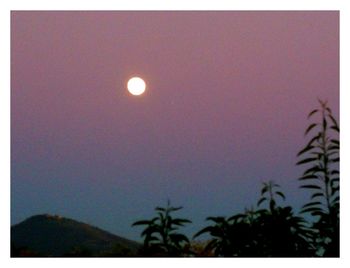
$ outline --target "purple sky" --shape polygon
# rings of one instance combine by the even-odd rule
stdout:
[[[339,115],[339,12],[315,12],[11,12],[11,221],[16,223],[34,214],[44,213],[59,214],[89,223],[129,238],[139,240],[140,229],[129,227],[133,221],[153,216],[153,207],[166,204],[167,197],[176,205],[184,205],[184,210],[179,214],[191,219],[194,223],[186,231],[191,235],[205,224],[206,216],[231,215],[257,203],[262,181],[273,180],[282,186],[287,198],[286,204],[291,204],[298,210],[310,194],[300,189],[297,179],[304,169],[295,166],[297,152],[307,142],[302,135],[308,123],[306,116],[317,104],[317,98],[327,99],[337,119]],[[145,78],[148,88],[143,97],[134,97],[126,92],[126,82],[133,74]]]

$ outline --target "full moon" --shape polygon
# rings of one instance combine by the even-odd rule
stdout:
[[[140,95],[144,93],[146,89],[146,84],[143,79],[142,79],[139,77],[132,77],[128,82],[127,84],[127,88],[129,92],[133,95]]]

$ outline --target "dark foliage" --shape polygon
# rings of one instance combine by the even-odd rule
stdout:
[[[313,228],[318,232],[314,239],[314,245],[318,248],[320,256],[339,257],[339,151],[340,147],[339,138],[339,125],[327,103],[319,100],[320,108],[312,110],[309,114],[307,119],[311,119],[318,115],[320,120],[310,123],[305,132],[305,136],[310,136],[307,144],[298,154],[299,160],[296,164],[306,166],[306,170],[299,179],[302,183],[301,188],[308,189],[311,193],[310,202],[304,205],[302,211],[304,213],[309,213],[316,218]]]
[[[261,204],[265,201],[269,201],[269,209],[251,210],[246,210],[245,213],[235,215],[227,219],[223,217],[212,217],[206,218],[214,223],[198,232],[194,237],[197,237],[205,233],[211,234],[212,238],[206,248],[213,250],[216,256],[231,257],[235,256],[240,257],[283,257],[306,256],[312,256],[314,252],[312,245],[310,245],[309,240],[311,236],[311,230],[308,229],[306,223],[303,218],[294,215],[291,207],[282,207],[278,206],[274,197],[276,195],[281,196],[284,200],[285,196],[281,191],[274,191],[274,187],[280,187],[272,182],[268,182],[263,185],[262,192],[262,196],[258,203]]]
[[[180,218],[173,218],[171,214],[176,211],[182,209],[182,207],[174,207],[170,206],[169,200],[166,207],[156,207],[157,216],[150,220],[143,220],[135,222],[132,226],[145,225],[146,227],[141,235],[144,237],[144,246],[140,254],[147,256],[182,256],[186,255],[185,249],[188,248],[189,240],[184,234],[178,232],[179,227],[183,226],[188,223],[191,223],[191,221],[186,219]]]

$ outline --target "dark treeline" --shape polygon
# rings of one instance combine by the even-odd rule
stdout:
[[[261,196],[257,203],[256,209],[247,210],[242,213],[226,217],[207,217],[209,225],[196,233],[192,239],[208,234],[210,238],[205,242],[195,242],[180,232],[181,227],[192,222],[187,219],[173,217],[173,213],[183,208],[171,206],[169,200],[166,207],[156,207],[156,217],[149,220],[136,221],[132,226],[146,226],[141,234],[144,239],[143,247],[139,251],[138,256],[178,257],[183,256],[195,257],[202,256],[233,257],[339,257],[339,125],[327,103],[319,100],[319,108],[311,111],[308,116],[308,120],[313,120],[306,128],[305,135],[308,139],[305,147],[301,149],[297,155],[298,159],[296,165],[304,166],[305,170],[298,180],[301,188],[310,192],[310,201],[304,205],[297,215],[290,206],[283,206],[279,203],[286,198],[279,185],[271,181],[265,182],[261,190]],[[311,216],[309,221],[304,217],[307,213]]]

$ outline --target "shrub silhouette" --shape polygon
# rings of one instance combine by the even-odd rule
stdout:
[[[277,207],[274,211],[262,210],[255,224],[257,230],[256,234],[257,240],[257,256],[266,257],[290,257],[313,256],[315,251],[315,250],[310,242],[310,238],[312,237],[312,232],[308,227],[307,222],[301,217],[294,215],[292,207],[288,206],[286,207]]]
[[[186,219],[178,218],[174,218],[170,215],[174,212],[183,208],[181,207],[174,207],[170,206],[169,200],[166,207],[156,207],[155,209],[157,212],[158,216],[150,220],[144,220],[138,221],[132,224],[132,226],[142,225],[146,225],[146,227],[140,236],[144,236],[144,246],[143,250],[140,254],[155,256],[181,256],[185,255],[185,248],[189,248],[189,239],[185,235],[178,232],[177,231],[180,227],[187,223],[191,223],[191,221]]]
[[[277,206],[276,197],[278,196],[285,200],[285,195],[279,190],[280,186],[272,181],[263,184],[261,192],[261,197],[258,202],[258,206],[265,202],[269,201],[269,209],[258,210],[259,215],[257,218],[258,239],[259,251],[262,256],[279,257],[312,256],[315,250],[310,241],[313,234],[306,221],[302,217],[294,215],[293,210],[291,206],[281,207],[283,206]]]
[[[212,221],[215,225],[208,226],[196,233],[193,238],[195,238],[205,233],[209,233],[212,237],[212,238],[205,247],[205,250],[214,252],[215,256],[232,256],[231,236],[231,222],[224,217],[208,217],[207,220]]]
[[[308,165],[307,169],[299,179],[303,183],[301,188],[309,189],[312,193],[310,202],[304,205],[302,211],[304,213],[309,213],[318,218],[313,227],[318,231],[318,235],[315,237],[314,242],[323,256],[339,256],[339,151],[340,145],[338,137],[339,135],[339,125],[327,104],[327,102],[319,100],[320,108],[312,110],[308,115],[308,119],[313,118],[317,115],[321,116],[318,121],[310,123],[305,132],[305,136],[312,135],[307,144],[297,155],[300,159],[296,165]]]
[[[262,196],[258,202],[259,206],[265,201],[269,201],[269,209],[247,210],[242,214],[235,215],[227,219],[224,217],[208,217],[207,220],[211,221],[215,224],[205,227],[193,236],[196,237],[208,232],[212,237],[206,248],[213,251],[216,256],[227,257],[283,257],[306,256],[312,256],[315,250],[310,243],[312,232],[308,227],[306,222],[302,217],[295,216],[290,206],[284,207],[277,206],[275,195],[281,196],[284,200],[286,198],[281,191],[273,189],[280,186],[272,182],[268,182],[263,184],[261,192]]]

